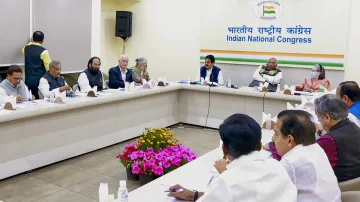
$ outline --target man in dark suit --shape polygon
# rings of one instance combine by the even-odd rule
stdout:
[[[124,88],[125,86],[125,82],[129,82],[129,83],[133,82],[132,76],[132,72],[131,70],[127,68],[128,64],[128,59],[129,59],[127,55],[123,54],[122,56],[121,54],[119,61],[119,65],[115,67],[110,68],[109,71],[109,88],[115,89],[120,88]]]

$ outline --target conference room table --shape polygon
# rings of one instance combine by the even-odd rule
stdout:
[[[288,102],[295,104],[301,102],[301,96],[285,95],[278,93],[267,93],[255,91],[233,89],[222,87],[213,87],[185,84],[170,83],[167,87],[155,87],[151,89],[136,88],[130,91],[112,90],[106,90],[95,97],[82,96],[73,98],[68,98],[64,104],[51,103],[45,100],[38,100],[17,105],[17,109],[12,111],[0,109],[0,179],[2,179],[24,172],[103,148],[141,135],[145,127],[166,127],[181,123],[197,125],[217,129],[224,119],[235,113],[242,113],[247,114],[254,118],[258,123],[262,123],[262,112],[270,113],[273,117],[286,108]]]
[[[215,177],[214,182],[219,175],[214,166],[214,162],[222,157],[222,151],[220,147],[210,152],[183,166],[153,181],[129,193],[129,201],[136,202],[148,201],[161,202],[165,202],[178,201],[172,197],[168,197],[165,191],[169,189],[169,187],[174,185],[179,184],[185,188],[192,190],[205,191],[209,183],[209,182],[213,175]],[[268,143],[271,139],[273,131],[264,129],[262,131],[262,143],[264,144]],[[271,158],[271,153],[264,150],[260,150],[261,154],[266,158]]]

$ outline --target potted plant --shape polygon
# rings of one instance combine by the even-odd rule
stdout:
[[[173,146],[169,146],[164,149],[161,148],[156,151],[152,148],[149,148],[145,151],[139,150],[134,152],[129,156],[134,163],[132,165],[132,172],[135,174],[139,174],[140,186],[148,183],[160,176],[167,173],[172,171],[181,166],[195,159],[196,159],[196,154],[189,149],[180,144]]]
[[[134,162],[135,161],[131,160],[130,155],[132,153],[139,150],[138,147],[137,143],[136,141],[131,144],[125,146],[124,152],[122,154],[118,154],[117,158],[121,160],[120,161],[124,166],[126,169],[127,179],[130,181],[138,181],[139,179],[139,175],[137,174],[133,174],[132,170],[132,166]]]
[[[141,150],[145,151],[149,148],[153,148],[155,152],[156,151],[162,148],[164,149],[165,148],[169,146],[173,146],[177,145],[178,141],[176,137],[172,132],[172,131],[166,128],[145,128],[145,132],[137,139],[138,143],[139,150]]]
[[[125,166],[127,173],[128,180],[140,180],[140,184],[143,185],[155,179],[160,176],[169,172],[195,159],[197,155],[189,149],[178,143],[176,136],[169,129],[163,128],[145,128],[145,132],[138,138],[136,142],[126,146],[124,152],[116,157],[119,158],[121,163]]]

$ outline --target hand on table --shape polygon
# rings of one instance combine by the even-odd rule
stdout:
[[[184,188],[181,186],[177,184],[169,188],[170,193],[167,195],[176,198],[178,200],[180,200],[193,201],[195,193],[195,192],[189,190]],[[180,192],[175,192],[173,191],[178,190],[180,189],[184,190]]]
[[[70,87],[68,86],[63,86],[59,88],[60,93],[61,92],[65,91],[70,90]]]
[[[32,100],[36,100],[35,96],[33,94],[32,96]]]
[[[21,96],[17,96],[16,98],[16,102],[20,103],[23,102],[23,98]]]
[[[215,162],[214,166],[220,174],[224,172],[226,170],[227,170],[226,166],[227,166],[229,162],[227,160],[221,159],[216,161]]]

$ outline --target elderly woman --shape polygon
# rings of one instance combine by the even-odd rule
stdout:
[[[348,110],[346,104],[341,100],[332,94],[327,94],[315,100],[315,112],[318,117],[318,119],[322,126],[327,131],[327,134],[319,138],[317,142],[324,150],[327,155],[339,182],[345,181],[360,177],[360,128],[348,119]]]
[[[315,141],[315,133],[316,129],[313,116],[307,112],[300,110],[284,110],[277,116],[278,120],[275,125],[273,139],[274,142],[269,143],[271,147],[275,147],[276,150],[271,149],[272,152],[276,151],[280,158],[280,162],[286,169],[290,178],[298,189],[297,202],[308,201],[341,201],[341,194],[336,177],[324,151]]]
[[[133,81],[137,83],[138,84],[143,84],[143,79],[147,80],[145,81],[150,81],[149,73],[147,71],[147,59],[142,57],[140,58],[135,60],[136,62],[136,66],[131,68],[130,68],[132,72],[132,77]]]
[[[330,91],[330,81],[326,79],[325,74],[325,68],[320,64],[316,64],[312,69],[310,73],[310,78],[305,78],[305,81],[296,87],[297,92],[298,91],[315,92],[319,92],[320,87],[322,86],[328,90]]]

